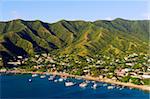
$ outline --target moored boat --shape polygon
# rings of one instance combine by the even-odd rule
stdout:
[[[76,84],[72,82],[65,82],[65,86],[72,86]]]
[[[103,84],[103,86],[107,86],[107,84]]]
[[[45,75],[41,75],[40,78],[45,78],[46,76]]]
[[[108,86],[107,89],[113,89],[115,87],[113,86]]]
[[[96,89],[97,88],[97,84],[95,82],[91,88]]]
[[[83,88],[87,86],[87,83],[85,82],[81,83],[78,85]]]
[[[32,79],[29,79],[29,82],[32,82]]]
[[[63,81],[63,78],[59,78],[58,81],[61,82]]]
[[[59,80],[55,79],[54,82],[57,82]]]
[[[38,76],[38,74],[32,74],[32,77],[34,77]]]
[[[50,80],[54,80],[55,76],[51,76],[47,79]]]

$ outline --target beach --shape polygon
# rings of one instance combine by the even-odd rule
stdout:
[[[14,73],[18,74],[16,73],[27,74],[48,74],[62,76],[66,77],[81,78],[86,80],[90,80],[100,82],[105,82],[106,83],[118,85],[126,87],[140,89],[140,90],[149,91],[150,93],[150,86],[146,85],[138,85],[131,83],[126,83],[117,81],[110,79],[103,78],[101,79],[97,77],[85,76],[72,75],[67,73],[52,72],[33,72],[29,71],[17,70],[9,70],[7,71],[3,72],[5,71],[0,71],[0,73]]]

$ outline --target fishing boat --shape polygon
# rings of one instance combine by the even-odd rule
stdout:
[[[72,86],[76,84],[72,82],[65,82],[65,86]]]
[[[87,83],[85,82],[81,83],[78,85],[83,88],[87,86]]]
[[[89,83],[92,81],[87,80],[84,82]]]
[[[45,75],[41,75],[40,78],[45,78],[46,76]]]
[[[103,86],[107,86],[107,84],[103,84]]]
[[[61,82],[63,81],[63,78],[59,78],[58,81]]]
[[[54,80],[55,76],[51,76],[47,79],[50,80]]]
[[[115,87],[113,86],[108,86],[107,89],[113,89]]]
[[[46,73],[46,75],[50,75],[50,73]]]
[[[77,80],[81,80],[83,78],[80,77],[76,77]]]
[[[91,88],[96,89],[97,88],[97,84],[95,82]]]
[[[32,79],[29,79],[29,82],[32,82]]]
[[[56,80],[55,78],[54,82],[58,82],[57,78]]]
[[[38,76],[38,74],[32,74],[32,77],[34,77]]]

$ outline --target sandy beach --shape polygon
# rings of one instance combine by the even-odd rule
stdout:
[[[141,89],[139,90],[149,91],[150,93],[150,86],[146,85],[136,85],[132,83],[126,83],[117,81],[110,79],[103,78],[101,79],[97,77],[85,76],[72,75],[67,73],[52,72],[34,72],[26,71],[22,71],[16,70],[18,71],[14,70],[16,71],[12,70],[14,71],[5,71],[7,72],[0,71],[0,73],[14,73],[29,74],[49,74],[61,76],[69,77],[80,78],[88,80],[96,81],[101,82],[105,82],[106,83],[118,85],[127,87],[132,88]]]

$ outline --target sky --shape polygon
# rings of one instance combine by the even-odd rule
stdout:
[[[145,0],[114,0],[116,1],[108,0],[69,0],[71,1],[67,0],[0,0],[0,21],[6,21],[15,19],[32,20],[41,20],[47,22],[55,22],[63,19],[68,20],[84,20],[88,21],[103,20],[112,20],[116,18],[121,18],[133,20],[138,20],[149,19],[150,14],[149,11],[149,2]]]

